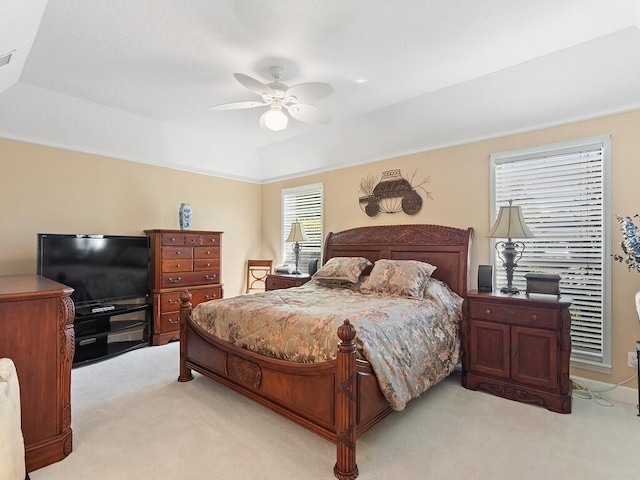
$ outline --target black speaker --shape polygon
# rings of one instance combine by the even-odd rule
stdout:
[[[478,292],[492,292],[493,276],[493,270],[492,265],[479,265],[478,270]]]

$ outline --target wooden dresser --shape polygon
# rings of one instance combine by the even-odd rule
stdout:
[[[179,319],[180,295],[186,288],[193,294],[192,306],[205,301],[222,298],[221,240],[222,232],[183,230],[166,230],[156,229],[144,231],[151,239],[151,284],[153,307],[153,326],[152,345],[161,345],[173,340],[179,340]]]
[[[25,443],[27,471],[32,471],[61,460],[72,452],[71,407],[71,370],[74,351],[74,334],[73,325],[75,309],[70,296],[74,289],[37,275],[16,275],[12,276],[0,276],[0,356],[12,359],[16,367],[20,389],[22,428]]]
[[[484,390],[512,400],[540,405],[558,413],[571,413],[572,384],[569,374],[571,350],[569,300],[551,295],[506,295],[498,293],[480,293],[472,291],[466,295],[462,325],[463,363],[462,383],[465,388]]]

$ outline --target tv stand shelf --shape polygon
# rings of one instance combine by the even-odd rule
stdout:
[[[74,323],[75,337],[75,354],[73,362],[74,367],[105,359],[142,347],[149,345],[150,331],[150,304],[115,304],[113,309],[95,312],[90,311],[96,306],[78,307]]]

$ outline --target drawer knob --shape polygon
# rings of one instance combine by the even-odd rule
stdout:
[[[168,322],[171,324],[177,324],[178,322],[178,320],[170,319],[168,319]]]
[[[177,283],[181,281],[181,277],[174,278],[170,277],[168,278],[169,282],[173,283]]]
[[[208,280],[214,280],[216,277],[215,273],[214,275],[205,275],[205,279]]]
[[[170,241],[173,242],[177,241],[176,240],[175,237],[172,237]]]
[[[181,255],[182,252],[181,251],[177,251],[176,254],[177,255]]]
[[[533,320],[537,320],[538,318],[536,314],[533,314],[532,317]]]
[[[212,265],[210,263],[206,263],[206,266],[209,267]]]
[[[205,295],[205,299],[208,300],[212,300],[217,298],[218,297],[214,294],[212,295]]]
[[[169,299],[168,298],[168,303],[172,305],[174,305],[178,303],[178,301],[177,300]]]
[[[208,251],[206,252],[208,256],[209,255],[211,254],[211,251]]]
[[[492,314],[491,313],[491,310],[490,309],[486,309],[485,313],[488,315]]]

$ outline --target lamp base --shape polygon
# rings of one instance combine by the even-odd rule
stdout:
[[[516,295],[520,293],[520,291],[517,287],[509,286],[504,286],[506,287],[502,287],[500,291],[505,294]]]

